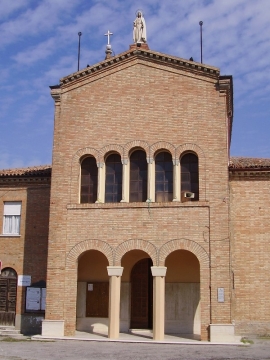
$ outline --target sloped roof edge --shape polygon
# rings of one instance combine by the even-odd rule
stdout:
[[[229,170],[233,171],[236,170],[240,171],[247,170],[257,170],[261,171],[266,170],[270,171],[270,158],[261,158],[241,157],[231,157],[230,159],[229,166]]]
[[[219,76],[220,72],[219,68],[204,64],[199,63],[174,56],[150,50],[143,49],[137,48],[131,48],[131,49],[97,63],[60,79],[60,85],[68,84],[68,83],[72,82],[92,73],[95,73],[106,68],[106,69],[116,64],[127,60],[128,59],[136,57],[143,58],[148,58],[149,60],[156,61],[172,66],[188,69],[195,70],[204,74],[215,76]]]
[[[6,169],[0,170],[0,176],[1,178],[6,177],[39,177],[37,176],[46,177],[51,176],[51,171],[52,167],[49,165],[43,165],[39,166],[36,166],[24,168],[20,168]]]

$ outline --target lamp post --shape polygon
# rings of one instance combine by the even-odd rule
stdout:
[[[82,33],[83,32],[78,32],[79,39],[78,46],[78,67],[77,71],[79,71],[80,59],[80,40]]]
[[[201,21],[199,22],[200,28],[200,38],[201,52],[201,64],[203,62],[202,55],[202,29],[203,21]]]

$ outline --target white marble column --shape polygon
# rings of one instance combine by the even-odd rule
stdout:
[[[96,203],[100,203],[98,202],[104,203],[105,201],[105,163],[101,162],[99,163],[97,163],[98,171],[98,182],[97,195],[97,199]]]
[[[121,202],[129,202],[129,172],[128,159],[124,159],[123,161],[122,159],[122,198]]]
[[[173,201],[180,201],[180,180],[181,182],[180,173],[180,169],[179,160],[173,160]]]
[[[153,279],[153,340],[157,340],[160,341],[164,339],[165,325],[165,279],[167,267],[159,266],[152,266],[151,268]]]
[[[152,202],[155,202],[155,164],[153,159],[151,158],[149,159],[147,159],[148,165],[148,182],[147,195],[147,199]]]
[[[108,338],[115,339],[119,338],[120,320],[120,294],[121,282],[121,278],[123,271],[123,267],[117,266],[108,266],[107,268],[108,274],[110,278],[109,283],[109,321]]]

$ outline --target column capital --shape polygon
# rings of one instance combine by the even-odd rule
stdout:
[[[118,266],[107,266],[108,276],[122,276],[123,270],[125,268]]]
[[[152,276],[155,277],[165,277],[166,275],[167,267],[159,266],[152,266],[151,268]]]

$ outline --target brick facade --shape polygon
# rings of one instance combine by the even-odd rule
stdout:
[[[235,325],[236,333],[268,333],[270,326],[270,318],[267,293],[269,265],[269,224],[269,177],[247,175],[244,171],[230,167],[230,178],[228,169],[230,140],[232,124],[232,77],[220,76],[219,69],[147,50],[133,49],[62,79],[59,85],[50,88],[55,102],[55,121],[51,185],[17,187],[15,198],[23,202],[21,239],[0,239],[5,246],[5,261],[19,273],[31,272],[33,279],[44,278],[47,270],[47,288],[46,321],[63,322],[65,335],[73,335],[76,328],[76,305],[79,301],[78,265],[81,255],[92,250],[98,251],[104,255],[109,266],[120,268],[129,253],[138,259],[144,256],[151,259],[154,267],[164,268],[169,255],[180,250],[191,252],[198,260],[200,269],[200,335],[203,340],[209,339],[210,324]],[[145,150],[148,167],[148,202],[128,202],[129,166],[129,155],[136,149]],[[161,150],[171,154],[174,170],[174,202],[155,202],[154,179],[155,157]],[[180,161],[182,156],[189,152],[197,155],[199,162],[199,201],[182,201],[180,185]],[[123,201],[116,203],[104,203],[106,158],[113,153],[120,154],[123,168]],[[98,199],[96,203],[80,203],[80,174],[81,160],[88,156],[95,157],[98,169]],[[218,288],[224,289],[224,302],[218,301]],[[3,189],[3,200],[14,198]],[[28,268],[22,269],[26,258]],[[50,207],[48,236],[48,218],[49,200]],[[125,272],[124,279],[128,280],[130,275]],[[125,290],[129,286],[127,282],[122,284]],[[16,308],[24,307],[21,300]]]

